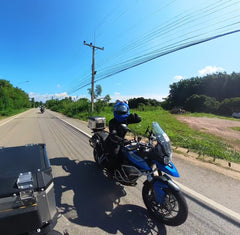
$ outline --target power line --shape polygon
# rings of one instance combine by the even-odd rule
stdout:
[[[96,79],[96,81],[99,81],[127,70],[140,65],[146,63],[150,61],[166,55],[183,49],[193,46],[209,41],[222,37],[236,33],[240,33],[240,29],[239,29],[237,30],[236,30],[228,32],[210,37],[203,39],[194,41],[187,44],[180,45],[179,47],[171,49],[166,51],[152,56],[148,58],[145,58],[145,60],[136,62],[136,63],[119,69],[108,74],[100,78]],[[75,92],[89,85],[91,83],[88,83],[78,88],[73,92]]]
[[[191,13],[186,15],[182,13],[168,21],[162,26],[157,28],[149,33],[144,35],[138,39],[122,47],[118,53],[109,58],[99,65],[99,70],[96,81],[99,81],[111,76],[159,57],[185,48],[231,34],[240,31],[233,28],[239,23],[238,21],[234,22],[233,19],[240,17],[236,9],[229,12],[225,12],[230,7],[240,3],[235,1],[223,1],[221,0],[216,2]],[[73,93],[90,84],[88,75],[83,78],[79,84],[77,89],[74,89]],[[155,40],[162,40],[160,44],[156,44],[151,47],[151,43]],[[110,66],[104,68],[103,65],[111,59]],[[126,60],[119,61],[121,60],[118,59],[124,56],[129,58]],[[207,29],[210,29],[204,32],[205,27],[203,23],[207,23]],[[214,35],[211,35],[213,31],[218,34]],[[226,23],[221,27],[220,27],[223,22]],[[158,49],[157,47],[161,45],[164,45]],[[238,15],[233,15],[236,11]],[[184,33],[185,29],[189,30]],[[166,41],[162,42],[165,37]],[[216,22],[219,17],[221,19]],[[200,20],[200,23],[195,21]],[[134,56],[132,59],[130,55]],[[169,38],[170,35],[174,36]],[[219,25],[219,28],[215,28]],[[176,39],[182,39],[177,41]]]
[[[176,34],[183,31],[183,26],[191,29],[193,26],[195,30],[191,32],[197,31],[196,26],[201,26],[202,22],[194,25],[193,23],[197,20],[201,19],[204,17],[213,15],[215,21],[217,18],[213,13],[220,10],[225,9],[237,3],[231,3],[230,6],[228,2],[227,1],[227,6],[218,3],[218,5],[214,4],[213,5],[209,5],[207,8],[203,8],[198,11],[192,13],[194,17],[190,14],[179,17],[181,18],[175,17],[177,18],[174,17],[173,21],[166,24],[165,24],[156,30],[150,33],[145,36],[141,36],[139,40],[132,42],[126,46],[120,49],[120,53],[117,53],[108,59],[107,61],[114,59],[115,60],[126,53],[131,51],[133,52],[139,48],[144,48],[144,44],[150,44],[150,40],[154,40],[157,38],[168,38],[167,42],[175,40],[173,39],[169,39],[169,34],[167,33],[172,33],[173,36],[180,37]],[[180,36],[181,37],[185,35],[192,33],[190,32]],[[222,19],[223,15],[219,15],[220,19]],[[209,20],[209,19],[205,20],[208,24]],[[191,23],[192,27],[189,27],[189,23]],[[207,9],[207,11],[202,11],[203,9]],[[222,7],[219,9],[215,7],[217,7]],[[215,10],[212,12],[208,12],[212,10]],[[179,31],[173,31],[177,29]],[[98,64],[98,66],[100,66],[101,67],[102,66]],[[239,17],[239,13],[237,16]],[[231,14],[231,18],[233,18],[232,16]],[[221,22],[216,23],[217,24]],[[209,28],[209,23],[208,26]]]
[[[196,45],[209,41],[225,36],[236,33],[240,32],[240,28],[239,30],[236,30],[222,34],[221,34],[211,37],[200,40],[195,41],[188,44],[183,45],[173,49],[167,51],[159,54],[154,55],[141,61],[136,62],[135,64],[124,67],[123,68],[104,76],[103,77],[96,80],[97,81],[99,81],[111,76],[115,75],[121,72],[125,71],[129,69],[137,66],[150,61],[158,58],[163,56],[180,50]]]

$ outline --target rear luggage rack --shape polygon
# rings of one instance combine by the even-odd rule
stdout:
[[[35,203],[36,203],[36,198],[34,195],[33,182],[32,173],[30,172],[26,172],[24,173],[20,173],[18,178],[17,181],[17,188],[21,190],[20,193],[20,198],[24,206],[25,205],[31,205]]]
[[[105,129],[106,125],[106,118],[101,116],[91,116],[93,117],[89,117],[88,120],[88,126],[91,130],[96,131],[100,131]]]

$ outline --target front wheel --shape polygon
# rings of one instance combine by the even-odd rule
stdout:
[[[177,191],[170,188],[167,185],[161,189],[163,193],[164,198],[163,198],[160,203],[159,200],[156,200],[153,184],[149,183],[151,182],[146,181],[143,186],[142,193],[143,200],[148,210],[151,215],[162,223],[167,225],[174,226],[178,226],[182,224],[186,221],[188,214],[188,207],[185,199],[181,191]]]

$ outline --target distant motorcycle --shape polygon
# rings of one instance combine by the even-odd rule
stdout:
[[[172,151],[170,139],[157,122],[153,122],[151,130],[148,126],[145,134],[148,134],[148,142],[146,143],[142,142],[140,138],[129,141],[126,145],[122,143],[121,148],[123,158],[120,168],[114,170],[111,178],[124,185],[135,186],[138,179],[142,176],[146,176],[147,178],[143,184],[142,193],[143,200],[150,214],[160,221],[161,223],[172,226],[177,226],[182,224],[186,221],[188,214],[188,207],[185,199],[179,187],[168,175],[179,177],[179,174],[176,168],[172,162]],[[90,117],[88,126],[93,130],[93,135],[89,140],[90,144],[93,148],[94,159],[99,167],[104,172],[108,172],[107,166],[108,160],[111,156],[105,153],[104,148],[104,142],[110,133],[105,130],[104,117]],[[124,127],[130,131],[126,125]]]
[[[40,112],[43,113],[44,113],[45,109],[45,107],[43,106],[40,107]]]

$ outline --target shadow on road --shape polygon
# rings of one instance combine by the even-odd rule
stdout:
[[[70,175],[61,177],[56,177],[54,180],[56,196],[56,202],[58,207],[62,212],[70,221],[79,225],[90,227],[98,227],[106,232],[110,234],[114,234],[118,231],[124,234],[166,234],[166,229],[164,225],[158,224],[151,219],[149,217],[146,209],[135,205],[120,205],[121,198],[126,195],[124,187],[106,178],[98,168],[95,163],[91,161],[82,161],[78,163],[76,161],[65,158],[53,158],[55,159],[50,159],[51,165],[57,165],[62,167]],[[71,189],[75,195],[73,199],[74,205],[71,205],[62,203],[62,194]]]

